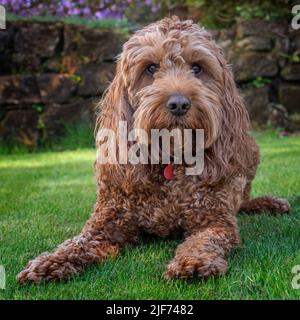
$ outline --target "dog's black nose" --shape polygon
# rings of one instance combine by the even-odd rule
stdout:
[[[186,96],[182,95],[172,95],[168,100],[166,106],[167,108],[173,115],[180,116],[184,115],[189,110],[190,106],[190,102],[188,98]]]

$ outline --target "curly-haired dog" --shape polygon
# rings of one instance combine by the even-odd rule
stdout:
[[[274,212],[281,213],[289,211],[290,205],[286,200],[269,197],[250,199],[251,182],[254,178],[259,161],[259,148],[248,132],[249,126],[248,114],[236,88],[231,70],[226,62],[221,50],[212,39],[210,34],[191,21],[180,21],[175,17],[164,19],[135,33],[125,45],[118,61],[116,75],[101,103],[101,111],[97,119],[98,127],[117,130],[119,120],[125,120],[134,128],[152,129],[175,128],[204,129],[205,137],[204,172],[197,176],[185,175],[185,165],[174,165],[174,178],[169,180],[164,177],[165,165],[95,164],[98,189],[98,195],[93,214],[79,235],[63,243],[52,253],[46,253],[29,262],[28,267],[17,276],[20,283],[35,282],[68,278],[80,272],[89,264],[102,262],[108,257],[117,255],[121,247],[128,243],[136,243],[142,231],[164,237],[181,230],[185,239],[178,247],[174,257],[167,267],[166,275],[167,279],[216,276],[224,274],[227,269],[226,255],[240,242],[236,216],[239,210],[250,212]]]

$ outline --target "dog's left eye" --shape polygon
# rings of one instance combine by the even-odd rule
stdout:
[[[157,65],[153,64],[152,64],[148,66],[147,65],[146,71],[148,75],[153,76],[155,72],[156,72],[158,68]]]
[[[200,75],[202,73],[203,69],[200,65],[196,64],[193,64],[192,67],[192,72],[196,75]]]

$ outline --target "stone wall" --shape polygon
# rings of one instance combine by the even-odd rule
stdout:
[[[224,50],[228,60],[232,65],[236,81],[244,96],[249,113],[253,125],[262,127],[271,126],[279,127],[288,131],[300,130],[300,31],[295,31],[291,30],[288,24],[282,23],[267,22],[255,20],[251,21],[241,21],[237,22],[235,26],[230,29],[218,31],[213,31],[218,43]]]
[[[115,30],[89,29],[83,26],[58,23],[15,22],[8,24],[7,30],[0,32],[0,140],[5,143],[15,139],[33,149],[40,142],[62,133],[65,125],[94,122],[94,107],[114,74],[114,58],[120,52],[122,44],[128,36]],[[233,68],[237,82],[243,93],[254,125],[264,126],[271,125],[292,131],[300,129],[300,66],[298,53],[300,53],[300,33],[292,32],[287,25],[254,21],[239,21],[233,28],[224,30],[212,30],[213,35],[224,51]]]
[[[91,29],[82,26],[58,23],[46,23],[16,22],[8,25],[7,31],[0,31],[0,139],[6,143],[16,140],[33,149],[42,141],[61,134],[65,126],[79,123],[88,124],[94,124],[94,107],[114,75],[114,61],[116,56],[121,50],[122,43],[126,40],[126,35],[113,30]]]

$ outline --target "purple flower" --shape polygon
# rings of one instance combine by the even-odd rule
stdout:
[[[111,18],[120,19],[125,17],[128,8],[134,8],[141,12],[144,12],[143,8],[148,8],[151,12],[155,13],[161,9],[161,5],[155,0],[143,0],[139,1],[131,0],[46,0],[41,2],[40,0],[1,0],[1,4],[5,6],[8,12],[18,15],[26,16],[45,15],[53,15],[65,17],[72,16],[81,16],[90,19],[109,19]]]

